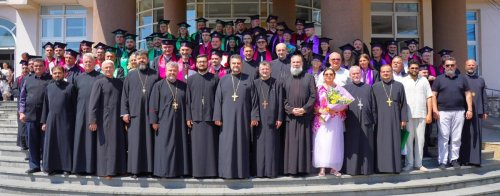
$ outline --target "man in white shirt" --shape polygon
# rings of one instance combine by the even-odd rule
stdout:
[[[403,70],[404,66],[403,63],[403,59],[399,56],[395,56],[392,61],[391,66],[393,70],[393,79],[399,82],[402,82],[403,79],[406,75],[405,71]]]
[[[408,75],[402,78],[402,82],[405,90],[407,105],[408,103],[408,120],[409,118],[407,129],[409,132],[409,136],[406,143],[407,152],[406,159],[406,166],[402,169],[405,171],[409,171],[415,168],[421,171],[427,171],[426,167],[422,166],[423,150],[425,139],[425,125],[432,122],[432,91],[428,80],[424,77],[419,76],[419,62],[412,60],[409,63]]]
[[[349,74],[349,70],[346,69],[341,67],[341,56],[340,54],[336,52],[332,52],[329,56],[329,62],[331,66],[329,67],[332,68],[335,72],[335,77],[334,82],[336,85],[343,86],[350,82]],[[316,86],[321,86],[323,83],[323,74],[321,73],[318,78],[318,82],[317,82]]]

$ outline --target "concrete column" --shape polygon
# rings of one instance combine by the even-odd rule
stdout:
[[[177,23],[184,22],[186,19],[186,8],[187,10],[186,0],[164,0],[164,19],[170,20],[171,21],[169,26],[172,34],[173,34],[178,37],[178,28]]]
[[[296,9],[295,4],[296,6],[296,0],[273,0],[272,13],[274,15],[278,16],[278,22],[282,21],[287,23],[288,27],[294,30],[295,23],[296,17]],[[268,16],[264,16],[262,17],[266,17]]]
[[[434,0],[432,3],[432,10],[433,16],[432,20],[433,26],[433,35],[434,49],[436,52],[442,49],[448,49],[453,50],[452,56],[457,59],[457,64],[460,70],[464,71],[463,65],[467,57],[467,49],[466,26],[466,0],[440,0],[438,1]],[[435,59],[434,63],[439,65],[440,61]],[[434,55],[438,58],[439,58],[439,55]]]
[[[101,42],[105,43],[109,45],[115,45],[114,36],[111,32],[119,28],[126,30],[130,33],[136,33],[136,0],[93,0],[93,34],[92,41],[97,42],[95,43]]]
[[[333,39],[330,44],[335,51],[339,51],[338,47],[343,45],[347,43],[352,43],[353,40],[358,38],[361,39],[363,38],[363,12],[361,11],[363,6],[363,0],[321,0],[321,12],[322,34],[323,37],[328,37]]]

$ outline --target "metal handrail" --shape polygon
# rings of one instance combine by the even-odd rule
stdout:
[[[491,91],[491,96],[489,97],[493,97],[494,96],[494,92],[498,93],[499,94],[500,94],[500,90],[496,89],[486,88],[484,89],[487,90]]]

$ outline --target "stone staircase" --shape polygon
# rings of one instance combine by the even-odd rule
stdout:
[[[282,177],[274,179],[265,178],[241,180],[205,179],[164,179],[119,177],[109,180],[94,176],[60,175],[48,176],[43,173],[28,175],[23,172],[28,168],[28,163],[24,160],[26,153],[20,150],[16,145],[17,128],[16,113],[16,104],[12,102],[1,102],[0,110],[0,195],[155,195],[280,195],[284,194],[295,195],[330,195],[334,194],[343,195],[386,195],[417,194],[428,195],[432,194],[447,195],[500,195],[500,161],[494,159],[495,154],[493,150],[483,150],[483,167],[463,167],[457,170],[451,168],[444,170],[438,170],[435,159],[425,159],[423,164],[431,170],[427,172],[412,171],[399,174],[379,174],[367,176],[348,176],[336,177],[329,175],[325,177],[310,176],[297,178],[289,177]]]

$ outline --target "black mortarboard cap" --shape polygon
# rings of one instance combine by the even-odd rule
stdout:
[[[301,47],[306,48],[312,49],[313,47],[313,43],[311,42],[302,42],[301,45]]]
[[[224,21],[223,21],[219,19],[218,18],[215,22],[217,23],[215,24],[220,24],[224,25]]]
[[[386,46],[392,45],[396,45],[397,46],[398,45],[398,41],[394,40],[389,40],[387,41],[386,42]]]
[[[422,70],[428,70],[429,69],[429,65],[427,64],[421,64],[423,65],[419,65],[419,71]]]
[[[201,33],[211,33],[211,30],[213,29],[206,27],[208,28],[205,28],[201,29]]]
[[[286,28],[287,28],[286,22],[280,21],[282,22],[278,22],[277,25],[278,26],[282,26]]]
[[[148,36],[154,38],[157,37],[161,37],[162,36],[161,33],[153,33]]]
[[[48,48],[46,47],[54,48],[54,45],[50,42],[45,43],[42,47],[44,49]]]
[[[305,22],[305,20],[303,19],[298,18],[295,20],[295,24],[299,24],[297,23],[304,24]]]
[[[217,56],[221,57],[223,56],[223,52],[220,50],[212,50],[211,53],[211,55],[219,55]]]
[[[78,52],[77,52],[72,49],[66,49],[65,51],[65,55],[68,54],[76,58],[78,54]]]
[[[413,44],[417,45],[419,42],[415,39],[412,39],[404,41],[407,45]]]
[[[215,33],[214,31],[211,35],[212,38],[218,38],[222,39],[223,37],[224,36],[220,33],[215,31]]]
[[[305,29],[310,28],[314,28],[314,22],[310,22],[312,23],[305,23],[304,26]]]
[[[122,29],[117,29],[111,33],[114,33],[112,34],[119,35],[125,35],[127,31]]]
[[[208,20],[202,17],[195,19],[196,22],[203,22],[204,23],[208,21]]]
[[[234,26],[234,22],[232,21],[226,21],[225,23],[224,21],[224,26]]]
[[[30,55],[28,55],[28,59],[32,59],[43,58],[42,56]]]
[[[60,48],[64,49],[67,45],[67,44],[59,42],[54,42],[54,50],[56,48]]]
[[[249,16],[250,20],[255,20],[260,19],[260,15],[251,15],[253,16]]]
[[[178,23],[177,25],[182,28],[187,28],[191,27],[188,23],[184,22],[180,22],[182,23]]]
[[[19,64],[24,65],[28,66],[26,65],[28,65],[28,61],[25,60],[21,60],[19,63]]]
[[[371,48],[378,47],[383,48],[383,45],[380,43],[376,42],[372,42],[371,44],[370,42]]]
[[[249,35],[253,37],[254,32],[253,34],[253,32],[249,30],[245,30],[242,34],[242,36],[247,35]]]
[[[446,49],[443,49],[439,51],[438,54],[440,54],[441,56],[448,55],[449,55],[454,51]]]
[[[354,46],[353,46],[349,43],[348,43],[344,45],[339,47],[339,49],[343,50],[341,51],[349,50],[353,51],[354,50]]]
[[[256,27],[252,29],[254,35],[257,34],[267,34],[267,33],[266,29],[265,29],[261,27]]]
[[[247,20],[245,19],[236,19],[235,22],[235,24],[243,23]]]
[[[158,25],[164,24],[168,25],[170,22],[170,20],[162,19],[158,21]]]
[[[267,36],[264,34],[260,34],[256,36],[255,39],[257,41],[261,39],[264,39],[267,43]]]
[[[152,41],[153,39],[154,38],[150,36],[146,36],[144,39],[147,41]]]
[[[94,48],[99,49],[106,49],[108,46],[105,44],[101,42],[100,42],[94,46]]]
[[[417,51],[421,54],[422,54],[426,52],[432,52],[433,50],[433,49],[427,46],[425,46]]]
[[[116,54],[118,49],[115,47],[107,46],[105,50],[107,52],[115,53]]]
[[[130,39],[135,40],[137,36],[138,35],[128,33],[124,36],[126,40]]]
[[[88,41],[86,40],[82,40],[80,43],[80,45],[89,46],[87,47],[92,47],[92,46],[94,42]]]
[[[231,36],[227,36],[226,39],[229,40],[233,40],[237,41],[240,39],[238,37],[234,35],[229,35]]]
[[[275,20],[279,19],[278,18],[278,16],[273,15],[269,15],[267,18],[266,22],[271,22],[269,21],[274,19]]]
[[[284,33],[291,34],[293,34],[294,31],[288,28],[284,28],[286,29],[282,32]]]
[[[333,39],[325,37],[321,37],[322,38],[319,38],[320,43],[323,42],[328,43]]]
[[[323,55],[314,53],[312,56],[313,57],[312,60],[316,60],[323,61],[325,58]]]
[[[194,48],[194,44],[192,42],[185,40],[180,42],[180,46],[183,47],[183,46],[188,47],[192,49]]]
[[[175,43],[176,41],[172,39],[163,39],[162,42],[163,45],[175,45]]]

